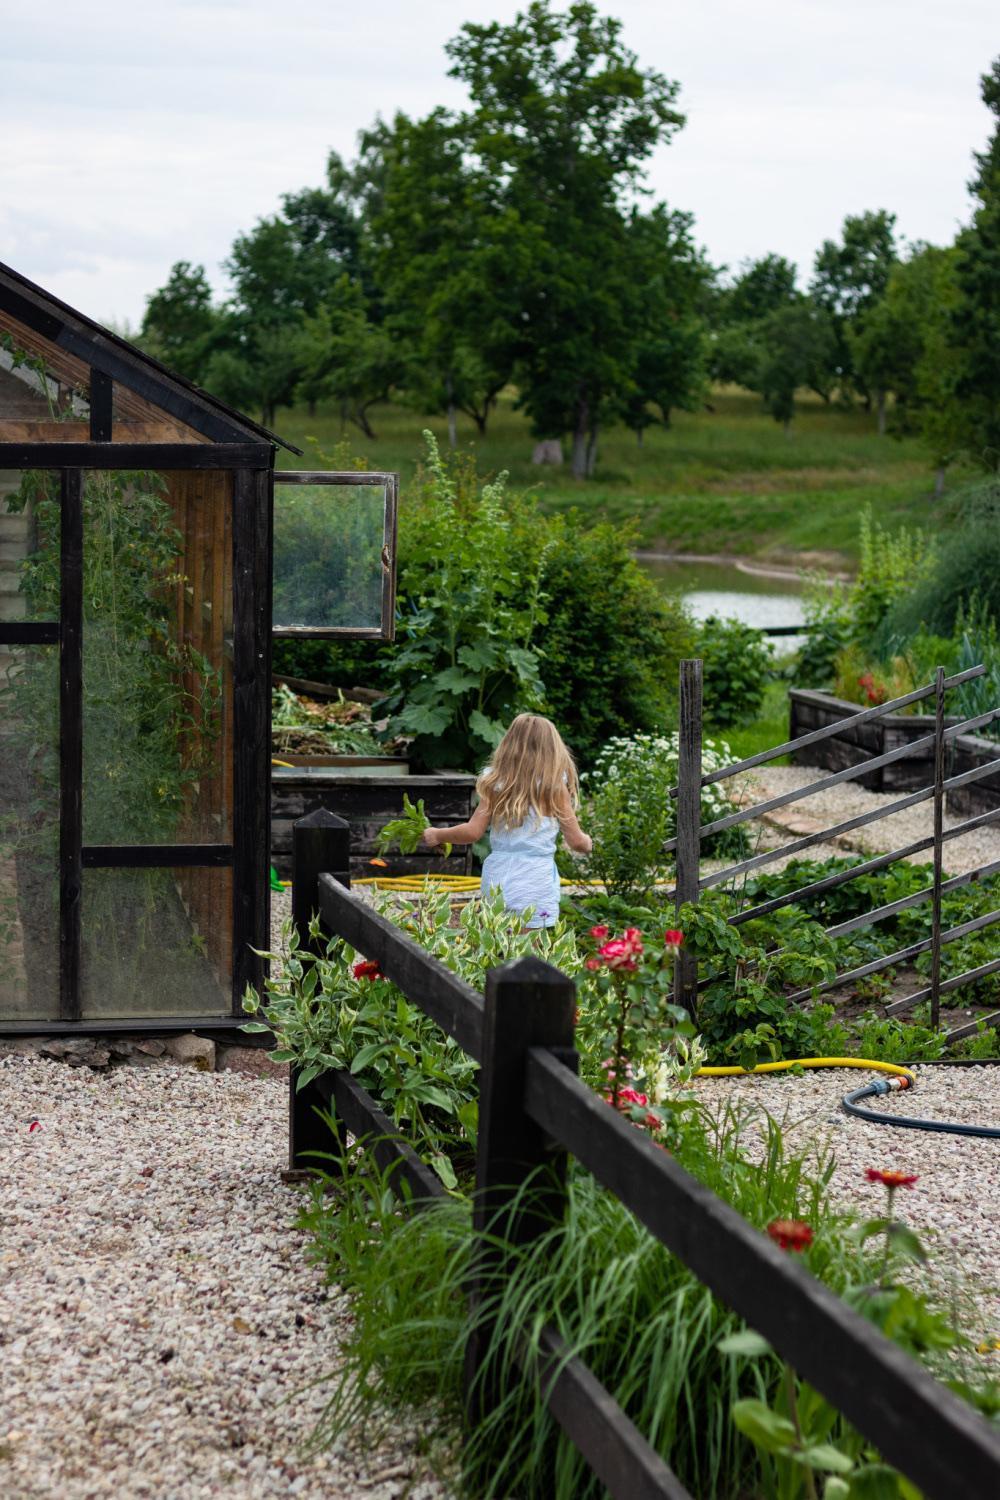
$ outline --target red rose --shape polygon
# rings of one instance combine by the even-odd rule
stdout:
[[[590,935],[599,942],[604,940],[608,937],[610,929],[605,925],[596,925],[590,929]]]
[[[667,930],[664,935],[664,945],[668,947],[679,948],[682,944],[684,940],[684,935],[682,931],[676,930]]]

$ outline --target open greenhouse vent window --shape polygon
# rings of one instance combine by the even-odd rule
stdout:
[[[392,640],[394,631],[398,475],[382,472],[287,471],[274,474],[273,604],[272,613],[274,637],[315,639],[334,638]]]

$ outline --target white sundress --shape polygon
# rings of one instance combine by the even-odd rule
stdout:
[[[554,857],[559,828],[557,819],[532,813],[522,825],[513,829],[496,826],[490,828],[491,851],[482,865],[481,892],[485,896],[498,889],[502,892],[506,908],[520,914],[531,907],[532,915],[525,925],[529,930],[555,926],[559,914],[560,881]]]

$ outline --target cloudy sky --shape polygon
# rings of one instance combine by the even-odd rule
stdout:
[[[236,233],[277,208],[281,192],[321,182],[328,148],[351,155],[356,132],[376,116],[462,105],[461,89],[445,76],[444,44],[466,20],[510,19],[520,0],[166,0],[150,7],[139,0],[0,1],[0,258],[98,319],[139,322],[147,294],[161,284],[178,258],[203,263],[220,291],[226,286],[221,264]],[[968,216],[971,153],[987,136],[991,119],[979,99],[978,78],[1000,50],[997,0],[603,0],[602,8],[625,21],[625,39],[644,64],[680,81],[688,126],[654,160],[649,183],[670,205],[694,211],[699,238],[716,263],[732,265],[774,249],[791,257],[808,273],[816,247],[849,213],[882,206],[896,213],[904,237],[943,243]]]

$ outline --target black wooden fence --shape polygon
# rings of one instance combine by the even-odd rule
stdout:
[[[1000,1434],[659,1148],[577,1078],[574,1045],[575,984],[557,969],[531,956],[490,971],[484,998],[349,890],[349,832],[346,822],[320,811],[295,824],[293,914],[302,947],[318,955],[335,934],[368,958],[481,1065],[474,1224],[490,1231],[490,1258],[477,1260],[472,1303],[508,1273],[506,1260],[562,1216],[567,1155],[572,1154],[717,1296],[749,1323],[932,1500],[1000,1493]],[[550,1411],[613,1497],[643,1500],[692,1500],[687,1491],[609,1394],[553,1328],[545,1329],[535,1367],[520,1357],[527,1373],[537,1378]],[[442,1186],[373,1100],[346,1071],[323,1074],[290,1095],[290,1165],[308,1169],[313,1151],[330,1152],[331,1140],[319,1111],[334,1114],[337,1132],[366,1141],[382,1165],[394,1164],[418,1201],[439,1197]],[[477,1318],[469,1341],[466,1375],[472,1421],[498,1398],[493,1375],[484,1363],[489,1329]],[[542,1168],[549,1187],[543,1213],[523,1190]],[[307,930],[313,913],[320,916],[321,936],[314,941]]]
[[[925,850],[931,850],[934,878],[926,888],[826,929],[832,939],[892,917],[902,909],[931,902],[932,936],[787,997],[792,1004],[905,962],[930,949],[931,958],[930,984],[886,1006],[890,1016],[929,1000],[932,1026],[939,1026],[940,996],[1000,971],[1000,957],[961,974],[941,979],[941,952],[948,943],[1000,923],[1000,908],[947,930],[942,930],[942,897],[950,891],[1000,873],[1000,859],[948,880],[944,879],[944,846],[953,839],[1000,821],[1000,807],[970,818],[946,830],[943,825],[945,797],[951,791],[997,774],[1000,769],[1000,745],[996,759],[957,774],[948,774],[949,748],[957,738],[1000,719],[1000,706],[961,722],[945,721],[946,695],[950,690],[984,675],[986,669],[980,665],[950,677],[939,667],[935,682],[889,702],[865,710],[708,774],[702,772],[702,662],[692,659],[681,663],[678,786],[672,790],[677,802],[677,835],[663,847],[676,856],[675,898],[677,905],[697,901],[702,890],[722,884],[731,885],[755,869],[933,799],[933,833],[773,899],[745,908],[728,919],[737,926],[783,906],[805,900]],[[703,839],[908,757],[924,756],[933,752],[933,778],[926,786],[891,802],[710,873],[701,875],[701,848]],[[701,790],[890,714],[932,696],[935,704],[935,727],[933,733],[762,802],[750,804],[704,825],[701,820]],[[714,981],[709,977],[699,981],[693,960],[685,957],[677,967],[678,1000],[693,1012],[698,991]],[[950,1042],[974,1032],[979,1023],[974,1021],[945,1033]],[[989,1024],[1000,1020],[999,1012],[984,1018]]]

